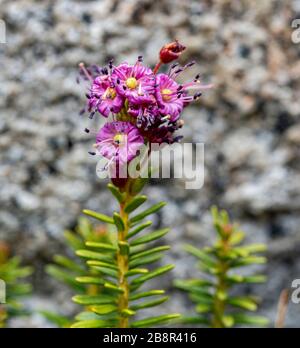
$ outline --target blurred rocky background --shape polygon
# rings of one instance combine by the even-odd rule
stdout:
[[[212,203],[227,209],[247,233],[248,241],[267,242],[269,262],[263,269],[269,276],[268,284],[256,286],[250,290],[263,297],[260,314],[267,315],[274,323],[278,298],[282,289],[289,288],[293,279],[300,278],[300,150],[300,102],[300,45],[292,42],[292,20],[300,16],[300,1],[288,0],[220,0],[209,1],[161,0],[106,0],[98,1],[44,0],[0,0],[0,18],[7,24],[7,44],[0,44],[0,237],[8,241],[16,253],[22,255],[25,262],[35,266],[36,271],[32,280],[35,288],[34,296],[26,302],[31,309],[53,309],[67,314],[73,310],[69,293],[44,273],[44,267],[56,252],[64,250],[62,231],[66,228],[73,228],[83,207],[110,213],[116,205],[105,187],[105,182],[97,179],[95,171],[96,159],[86,154],[94,140],[83,131],[88,119],[77,114],[84,104],[84,86],[76,84],[78,62],[104,64],[113,56],[118,63],[125,59],[133,63],[139,54],[143,54],[147,64],[154,65],[157,59],[157,52],[163,44],[177,38],[188,47],[180,61],[197,60],[198,65],[185,74],[185,78],[190,78],[200,72],[203,82],[214,82],[215,88],[205,93],[198,104],[185,110],[185,125],[183,132],[186,142],[205,142],[205,184],[201,190],[186,190],[183,180],[153,180],[146,190],[152,203],[166,198],[168,205],[155,221],[156,225],[172,225],[172,231],[166,239],[174,247],[165,260],[176,264],[172,277],[192,277],[194,261],[182,251],[183,242],[204,247],[213,237],[209,209]],[[159,311],[187,312],[190,306],[182,294],[173,290],[171,301],[159,307]],[[289,303],[287,326],[300,326],[300,305]],[[15,325],[39,327],[49,325],[40,315],[34,314],[28,320],[13,323]],[[171,288],[171,277],[165,277],[165,286]]]

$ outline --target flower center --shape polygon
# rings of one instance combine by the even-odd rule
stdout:
[[[113,139],[114,144],[119,146],[120,145],[123,143],[124,139],[124,134],[121,134],[119,133],[115,135]]]
[[[165,89],[161,90],[162,99],[165,101],[169,101],[171,98],[172,91],[169,89]]]
[[[126,86],[131,89],[135,89],[137,87],[138,83],[139,82],[135,79],[137,78],[131,77],[127,79],[126,82]]]
[[[102,96],[101,100],[102,99],[114,99],[116,96],[116,92],[114,88],[110,87],[108,87],[105,92]]]
[[[108,90],[107,97],[111,99],[114,99],[116,96],[116,92],[114,88],[110,87],[106,90]]]

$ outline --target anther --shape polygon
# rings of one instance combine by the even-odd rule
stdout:
[[[108,75],[108,71],[106,67],[102,68],[101,70],[104,75]]]
[[[89,119],[93,119],[94,115],[95,115],[96,111],[94,111],[90,113],[89,118]]]
[[[203,94],[201,92],[197,93],[193,96],[194,101],[195,100],[197,99]]]
[[[195,61],[190,61],[192,62],[187,63],[185,67],[187,68],[193,66],[195,63]]]

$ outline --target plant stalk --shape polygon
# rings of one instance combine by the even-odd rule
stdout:
[[[117,261],[119,273],[118,280],[119,286],[123,291],[119,296],[118,306],[120,315],[119,328],[129,328],[129,321],[128,316],[123,312],[129,308],[129,286],[127,281],[126,274],[129,269],[129,257],[128,253],[122,253],[119,249],[117,256]],[[129,230],[129,216],[124,210],[125,205],[130,201],[131,197],[126,189],[126,195],[124,201],[120,205],[120,215],[124,223],[124,230],[118,232],[118,242],[127,242],[127,237]]]
[[[160,68],[162,64],[160,60],[155,66],[153,70],[153,73],[156,74]]]
[[[227,287],[226,276],[229,268],[226,261],[222,257],[226,255],[230,248],[228,242],[229,235],[225,236],[221,240],[221,248],[219,256],[218,268],[220,270],[217,276],[217,281],[216,292],[214,296],[213,305],[213,311],[212,324],[211,324],[213,328],[225,328],[224,320],[223,320],[225,312],[226,304],[226,298],[220,298],[219,294],[226,294],[228,286]]]
[[[224,299],[220,299],[217,295],[219,293],[225,293],[227,289],[225,278],[227,270],[225,266],[221,264],[220,263],[221,271],[218,277],[217,285],[216,289],[216,293],[214,297],[213,312],[212,327],[215,328],[224,328],[225,326],[223,322],[223,317],[225,312],[225,308],[226,304]]]

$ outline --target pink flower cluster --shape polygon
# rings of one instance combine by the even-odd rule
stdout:
[[[111,60],[107,67],[94,66],[86,68],[81,64],[80,75],[90,82],[90,87],[87,95],[87,105],[85,109],[89,112],[92,119],[96,112],[106,118],[110,118],[97,134],[94,154],[98,153],[110,160],[121,165],[133,159],[142,145],[146,143],[172,143],[180,139],[173,134],[184,125],[180,117],[183,109],[201,96],[200,90],[210,88],[210,85],[201,85],[198,74],[193,81],[182,84],[176,82],[177,76],[195,63],[193,62],[181,66],[177,63],[172,65],[167,73],[157,73],[158,68],[165,62],[161,59],[154,70],[143,65],[141,55],[134,64],[123,63],[115,66]],[[175,49],[172,45],[173,51],[164,50],[162,56],[166,61],[166,54],[170,51],[170,59],[176,59],[184,48],[175,41]]]

